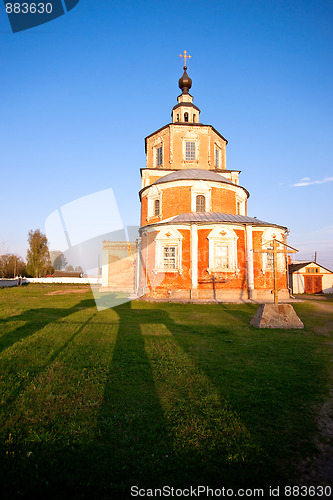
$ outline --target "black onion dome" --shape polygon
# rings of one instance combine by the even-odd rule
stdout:
[[[184,72],[182,76],[179,80],[179,87],[182,91],[183,94],[188,94],[190,89],[192,85],[192,81],[190,77],[188,76],[186,71],[187,67],[185,65],[184,67]]]

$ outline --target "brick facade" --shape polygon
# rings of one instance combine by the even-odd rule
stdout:
[[[178,83],[183,92],[178,96],[178,104],[172,109],[172,122],[149,135],[145,140],[147,167],[141,170],[141,226],[139,231],[138,250],[135,266],[135,280],[137,293],[148,297],[178,299],[226,300],[245,299],[272,299],[273,279],[272,254],[257,253],[257,251],[269,248],[273,237],[284,242],[286,227],[269,223],[247,216],[248,191],[239,184],[239,171],[226,169],[226,151],[227,141],[212,125],[204,125],[199,121],[200,109],[193,104],[193,98],[189,93],[188,77],[186,71]],[[281,298],[288,297],[286,254],[279,253],[277,265],[277,278]]]
[[[266,248],[265,235],[271,235],[271,229],[276,233],[275,237],[283,242],[286,228],[247,217],[247,201],[249,194],[239,183],[239,171],[226,170],[226,139],[210,125],[204,125],[199,122],[199,109],[193,105],[193,97],[180,85],[182,92],[172,112],[173,121],[147,137],[145,142],[147,159],[146,169],[142,169],[140,248],[139,287],[141,292],[153,297],[219,299],[254,298],[259,295],[272,298],[273,274],[270,258],[252,250]],[[283,296],[288,296],[285,255],[280,254],[278,265],[278,285]],[[196,212],[203,207],[204,211],[199,222]],[[234,224],[228,215],[239,216]],[[187,113],[188,123],[183,122]]]

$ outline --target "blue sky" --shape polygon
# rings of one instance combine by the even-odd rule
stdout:
[[[286,226],[290,229],[289,243],[299,249],[298,259],[312,259],[316,250],[321,264],[333,270],[333,224],[332,215],[333,175],[333,4],[330,0],[258,1],[139,1],[80,0],[79,4],[67,14],[43,26],[13,34],[2,4],[0,4],[0,127],[1,149],[0,250],[17,253],[25,257],[28,230],[39,228],[44,231],[46,218],[58,208],[79,198],[112,187],[124,225],[139,224],[140,168],[145,166],[144,137],[170,121],[170,114],[179,93],[178,80],[182,73],[182,65],[179,55],[185,49],[192,55],[188,72],[193,81],[191,92],[201,111],[201,121],[214,126],[229,142],[227,150],[227,168],[241,170],[240,183],[250,191],[248,215]]]

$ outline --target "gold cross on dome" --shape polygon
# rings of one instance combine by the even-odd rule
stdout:
[[[191,57],[191,55],[187,55],[187,51],[185,50],[184,49],[184,53],[183,55],[181,54],[180,53],[179,57],[183,57],[184,59],[184,67],[188,66],[186,65],[186,61],[187,57],[189,60]]]

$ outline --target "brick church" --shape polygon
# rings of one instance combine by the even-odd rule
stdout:
[[[219,300],[266,300],[272,298],[274,257],[271,251],[273,238],[284,243],[288,232],[286,227],[247,216],[247,201],[250,195],[246,188],[239,184],[240,171],[226,169],[226,149],[228,141],[211,125],[200,123],[200,109],[194,104],[190,90],[193,82],[187,73],[186,58],[190,57],[184,51],[185,61],[184,72],[179,81],[181,92],[171,113],[172,121],[146,137],[145,144],[147,161],[145,168],[141,169],[141,189],[139,193],[141,204],[141,219],[136,257],[132,254],[123,259],[122,268],[131,273],[133,288],[137,294],[153,298]],[[287,278],[287,256],[282,252],[277,254],[276,269],[280,299],[289,297]],[[113,277],[107,261],[111,246],[106,241],[104,249],[104,260],[106,264],[104,287],[112,288]]]

